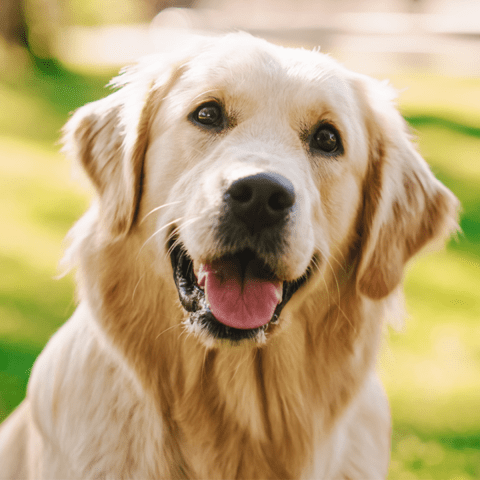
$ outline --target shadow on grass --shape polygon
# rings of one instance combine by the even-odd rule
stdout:
[[[462,434],[454,433],[432,435],[418,432],[413,428],[403,425],[396,425],[392,438],[392,461],[389,478],[393,479],[416,478],[432,478],[449,480],[453,478],[476,479],[480,478],[480,452],[478,447],[480,443],[480,431]]]
[[[9,343],[4,341],[0,341],[0,389],[1,393],[0,412],[0,422],[22,401],[25,396],[27,384],[31,369],[36,358],[40,352],[42,348],[34,348],[28,345],[16,343]]]
[[[47,273],[19,260],[0,255],[0,262],[4,285],[0,289],[1,320],[0,329],[1,334],[0,345],[0,421],[14,409],[24,397],[31,368],[37,356],[52,335],[72,313],[75,307],[71,282],[63,280],[55,280]]]
[[[459,176],[455,177],[450,173],[447,174],[440,166],[435,166],[435,176],[454,192],[462,204],[462,210],[460,213],[460,225],[461,231],[457,239],[452,239],[449,244],[449,248],[471,254],[472,254],[480,259],[480,198],[478,185]]]
[[[480,449],[480,431],[469,434],[451,434],[447,436],[443,435],[439,436],[437,440],[444,445],[450,448],[458,450],[471,449]],[[479,467],[480,470],[480,464]]]
[[[108,95],[112,91],[105,87],[110,80],[111,76],[116,74],[116,71],[112,71],[112,75],[85,75],[80,74],[70,70],[56,60],[51,60],[47,63],[44,61],[38,61],[34,63],[35,67],[30,71],[30,75],[26,77],[26,81],[21,87],[26,89],[49,100],[50,104],[54,106],[59,113],[66,115],[73,110],[89,102]]]
[[[33,57],[27,66],[23,75],[8,78],[0,74],[0,82],[11,91],[27,100],[26,108],[35,104],[35,99],[42,99],[41,108],[42,118],[37,111],[32,118],[33,109],[25,114],[24,125],[20,121],[2,124],[2,135],[18,136],[54,145],[60,137],[60,129],[66,121],[70,112],[87,103],[106,96],[112,92],[104,86],[119,72],[115,70],[102,74],[81,74],[69,69],[54,59],[43,60]],[[18,124],[24,126],[19,130]]]
[[[460,217],[460,225],[462,233],[458,236],[458,241],[454,240],[450,242],[449,248],[475,255],[476,257],[480,257],[480,201],[479,188],[477,184],[461,176],[455,176],[443,169],[437,164],[435,164],[434,172],[436,177],[456,194],[462,205],[462,209]],[[446,129],[468,136],[480,139],[480,127],[474,127],[456,122],[440,117],[428,115],[412,115],[404,117],[412,127],[419,128],[428,126]]]
[[[446,128],[453,131],[460,133],[464,135],[480,138],[480,127],[477,127],[466,125],[440,117],[433,116],[429,115],[410,115],[404,117],[411,126],[416,128],[424,126],[432,126]]]

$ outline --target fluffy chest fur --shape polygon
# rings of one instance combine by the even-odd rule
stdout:
[[[182,326],[183,312],[177,304],[170,308],[153,298],[144,298],[152,293],[146,286],[162,280],[146,275],[135,278],[124,273],[125,263],[106,268],[101,259],[110,255],[126,257],[127,253],[105,252],[86,263],[88,271],[97,268],[95,291],[103,291],[102,299],[109,298],[109,303],[102,301],[94,314],[102,319],[102,328],[120,351],[126,352],[128,363],[134,366],[135,377],[141,379],[142,391],[149,396],[151,404],[157,406],[157,419],[163,426],[162,442],[156,455],[155,469],[168,468],[168,478],[301,478],[314,468],[314,453],[327,444],[325,457],[318,459],[317,471],[329,471],[331,460],[331,438],[335,430],[335,421],[341,417],[368,377],[378,348],[381,326],[376,320],[384,307],[361,299],[345,285],[340,293],[350,299],[339,308],[332,298],[320,306],[314,296],[305,296],[295,314],[286,312],[284,331],[279,331],[271,343],[254,349],[244,345],[222,349],[209,349],[187,334]],[[348,442],[341,442],[335,447],[339,452],[348,447]],[[141,305],[155,305],[158,310],[142,309]],[[136,269],[143,258],[136,257]],[[159,331],[158,323],[165,326]]]

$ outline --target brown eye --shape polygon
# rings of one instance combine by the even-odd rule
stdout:
[[[311,138],[311,145],[312,150],[331,155],[342,153],[342,147],[339,135],[335,128],[330,125],[326,124],[322,124],[315,132]]]
[[[193,122],[205,127],[210,128],[219,128],[223,127],[224,123],[224,117],[222,109],[220,105],[215,102],[210,102],[200,106],[192,113],[191,118]]]

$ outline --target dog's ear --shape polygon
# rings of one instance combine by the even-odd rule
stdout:
[[[115,84],[120,89],[107,97],[79,108],[65,126],[63,132],[64,151],[80,163],[95,187],[100,201],[100,220],[110,234],[116,236],[127,234],[134,223],[141,195],[143,162],[148,143],[150,123],[163,98],[180,74],[181,67],[169,67],[157,74],[150,69],[142,73],[143,66],[137,66],[123,74]]]
[[[357,90],[362,100],[369,140],[369,164],[363,191],[364,202],[360,228],[361,240],[361,253],[357,273],[357,287],[361,293],[373,299],[380,299],[392,292],[401,280],[405,263],[417,252],[428,243],[438,238],[445,239],[458,228],[457,219],[459,203],[455,196],[435,177],[411,141],[407,125],[393,104],[389,86],[361,76],[358,80]]]

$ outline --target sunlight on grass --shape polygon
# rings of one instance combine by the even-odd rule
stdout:
[[[53,149],[47,149],[37,144],[4,137],[0,137],[0,212],[4,229],[9,235],[0,235],[0,249],[4,255],[25,263],[34,269],[40,269],[51,274],[55,272],[55,267],[61,256],[63,239],[67,231],[86,209],[91,195],[75,181],[71,177],[70,165],[63,156]],[[8,288],[4,276],[0,281],[3,288]]]
[[[405,291],[409,299],[416,302],[423,302],[427,300],[426,304],[430,305],[436,311],[442,309],[437,314],[442,315],[444,311],[447,315],[451,315],[455,312],[461,312],[462,319],[469,319],[473,321],[480,317],[480,276],[480,259],[468,257],[450,250],[428,254],[414,261],[408,269],[407,280],[405,284]]]
[[[0,137],[0,213],[8,235],[0,236],[0,247],[3,252],[21,252],[25,256],[31,255],[32,259],[44,262],[51,262],[54,256],[58,258],[58,245],[65,234],[65,229],[70,227],[86,208],[88,203],[88,194],[71,177],[69,163],[56,151],[46,149],[31,143]],[[38,257],[38,248],[44,253]]]
[[[469,180],[480,182],[480,167],[479,162],[480,142],[480,138],[470,137],[463,135],[459,132],[452,131],[447,128],[439,126],[430,126],[426,125],[421,127],[421,135],[419,138],[422,152],[428,161],[433,164],[434,170],[436,166],[441,167],[444,171],[456,177],[460,176]]]
[[[87,207],[89,195],[71,177],[69,163],[53,148],[46,148],[37,143],[16,138],[0,137],[0,212],[3,233],[0,237],[0,319],[0,420],[22,400],[30,369],[35,358],[53,333],[71,313],[74,306],[73,280],[69,277],[60,281],[53,279],[58,274],[57,265],[62,255],[62,241],[68,229]]]
[[[394,422],[392,461],[389,479],[444,479],[461,478],[473,480],[480,477],[480,450],[472,445],[464,448],[454,448],[449,444],[456,438],[480,438],[480,336],[480,264],[475,260],[449,250],[425,256],[414,262],[408,271],[405,287],[408,316],[404,330],[398,333],[390,332],[389,339],[384,345],[380,363],[381,376],[388,393]]]
[[[403,113],[421,112],[425,115],[431,114],[460,122],[480,126],[480,78],[470,78],[448,77],[415,71],[410,73],[398,74],[389,76],[392,84],[399,92],[399,103]]]
[[[480,316],[480,265],[455,252],[447,251],[430,255],[415,262],[408,274],[405,288],[408,314],[405,331],[391,334],[381,359],[384,382],[391,399],[395,418],[400,422],[405,421],[430,431],[434,429],[441,431],[457,428],[461,430],[476,430],[480,425],[480,409],[474,407],[480,404],[480,325],[477,320]],[[462,406],[470,412],[467,416]]]
[[[0,131],[4,135],[16,135],[29,138],[30,137],[47,142],[51,142],[55,141],[55,133],[60,129],[63,118],[59,118],[51,104],[45,99],[32,94],[28,96],[11,88],[0,84],[0,110],[2,113],[0,116]]]

